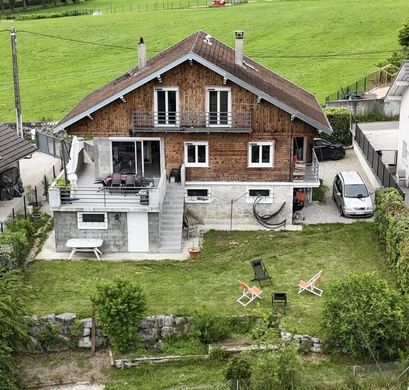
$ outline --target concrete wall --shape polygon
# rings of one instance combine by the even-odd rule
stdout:
[[[363,116],[368,115],[372,113],[382,113],[386,117],[395,117],[399,115],[400,105],[400,101],[392,101],[386,102],[382,99],[358,99],[354,100],[344,100],[332,101],[326,102],[325,107],[344,107],[349,108],[354,116]]]
[[[107,176],[112,173],[111,160],[111,144],[108,138],[100,137],[96,137],[94,140],[94,151],[95,173],[96,178],[102,178]]]
[[[250,198],[245,194],[248,194],[248,188],[257,189],[270,189],[271,198],[266,200],[266,203],[257,205],[257,212],[262,215],[265,214],[272,214],[280,208],[283,202],[286,202],[284,209],[274,218],[270,221],[276,223],[287,219],[287,224],[292,224],[292,210],[293,186],[289,185],[257,184],[242,183],[232,184],[213,184],[213,183],[197,185],[191,182],[186,182],[186,189],[191,188],[208,188],[210,191],[210,203],[186,203],[186,207],[193,211],[198,216],[203,219],[204,223],[208,225],[220,225],[220,228],[228,227],[230,223],[231,209],[231,200],[234,199],[233,206],[232,220],[233,229],[240,230],[244,230],[247,228],[260,228],[261,226],[254,217],[253,212],[253,204],[254,198]]]
[[[159,228],[160,224],[159,219],[159,213],[148,213],[149,235],[149,252],[158,252],[160,243],[159,240],[159,233],[160,235]]]

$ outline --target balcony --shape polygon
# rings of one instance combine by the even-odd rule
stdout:
[[[132,132],[172,132],[195,133],[209,133],[213,132],[238,133],[251,133],[251,112],[210,112],[148,112],[134,111],[132,114]]]
[[[293,164],[292,175],[293,181],[305,185],[309,186],[319,185],[319,161],[313,149],[312,152],[312,163],[306,163],[294,162]]]

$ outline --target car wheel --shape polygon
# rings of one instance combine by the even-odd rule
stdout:
[[[336,160],[340,160],[343,156],[343,154],[341,150],[335,150],[333,154],[333,159]]]

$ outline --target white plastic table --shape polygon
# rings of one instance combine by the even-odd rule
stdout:
[[[78,252],[93,252],[96,256],[99,261],[99,255],[102,255],[102,253],[99,249],[102,245],[104,240],[100,239],[69,239],[66,243],[67,248],[68,247],[73,249],[72,250],[68,258],[69,261],[75,253]]]

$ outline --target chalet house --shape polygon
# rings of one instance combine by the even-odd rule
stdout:
[[[68,202],[61,202],[56,184],[50,190],[51,205],[54,211],[57,250],[64,251],[67,238],[103,238],[105,252],[177,252],[181,250],[183,210],[188,209],[209,227],[241,229],[262,227],[253,214],[254,201],[260,196],[257,212],[261,215],[279,213],[271,221],[292,223],[294,188],[319,187],[318,162],[312,148],[313,139],[320,132],[331,133],[331,128],[315,96],[243,55],[243,32],[237,30],[234,50],[203,31],[199,31],[146,61],[146,48],[142,39],[138,46],[138,67],[88,95],[55,126],[55,133],[65,130],[68,135],[93,139],[85,142],[85,149],[91,160],[84,164]],[[97,181],[108,177],[108,185],[103,188]],[[141,189],[130,190],[133,184]]]
[[[408,187],[409,183],[409,61],[404,61],[397,75],[386,96],[385,100],[392,101],[400,101],[400,111],[399,122],[398,139],[397,162],[397,175],[400,183]]]

